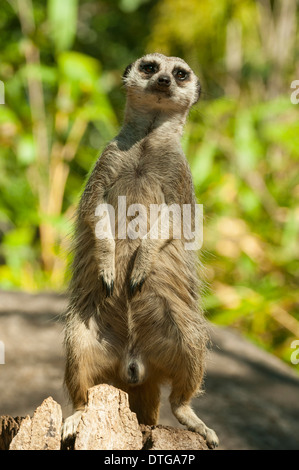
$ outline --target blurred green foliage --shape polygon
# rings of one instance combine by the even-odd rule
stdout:
[[[298,21],[299,7],[294,0],[191,0],[46,0],[3,0],[0,14],[1,38],[0,79],[5,84],[5,104],[0,106],[0,288],[19,288],[28,290],[49,289],[64,290],[67,284],[66,267],[72,218],[84,180],[100,151],[117,132],[121,124],[125,98],[121,84],[121,75],[126,65],[144,53],[155,51],[183,57],[199,74],[203,91],[201,101],[191,113],[182,142],[191,165],[198,201],[204,205],[204,243],[202,255],[206,270],[207,291],[204,299],[208,316],[213,322],[236,327],[258,344],[290,362],[292,340],[299,338],[299,205],[299,106],[291,103],[291,83],[299,77]]]

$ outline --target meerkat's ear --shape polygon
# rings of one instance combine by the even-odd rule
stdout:
[[[197,80],[196,89],[196,95],[195,99],[193,103],[193,105],[197,103],[199,100],[201,93],[201,85],[199,79]]]
[[[132,69],[133,63],[132,63],[128,65],[125,70],[122,76],[123,83],[124,81],[125,83],[125,80],[129,74],[131,69]]]

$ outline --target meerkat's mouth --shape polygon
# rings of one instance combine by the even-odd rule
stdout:
[[[160,97],[160,98],[164,96],[164,97],[169,98],[171,97],[173,93],[168,89],[156,86],[154,86],[147,90],[150,93]]]

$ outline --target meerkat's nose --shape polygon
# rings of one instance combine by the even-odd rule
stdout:
[[[170,79],[169,75],[160,75],[157,80],[158,85],[161,86],[169,87],[171,82],[171,77]]]

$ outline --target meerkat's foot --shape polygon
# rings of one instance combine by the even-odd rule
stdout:
[[[113,295],[114,285],[114,272],[111,270],[101,270],[100,273],[100,277],[102,280],[103,289],[104,289],[106,293],[106,297],[110,297]]]
[[[203,426],[198,426],[194,428],[193,426],[187,428],[192,431],[197,432],[205,439],[208,446],[211,450],[219,446],[219,441],[218,437],[213,429],[209,428],[203,423]]]
[[[214,430],[207,427],[203,421],[199,419],[197,415],[194,412],[189,405],[182,405],[178,406],[171,406],[174,414],[180,423],[186,426],[188,430],[193,431],[198,433],[206,440],[208,447],[212,449],[218,447],[219,441],[217,436]]]
[[[63,424],[61,432],[62,442],[66,442],[74,438],[76,434],[77,428],[81,419],[82,414],[84,410],[78,410],[72,415],[67,418],[66,419]]]
[[[138,289],[141,292],[142,285],[144,284],[146,277],[146,273],[144,272],[140,272],[142,273],[136,273],[136,275],[132,276],[131,280],[130,281],[130,292],[133,296]]]
[[[210,428],[205,428],[207,429],[206,440],[209,447],[213,449],[219,446],[219,440],[217,435],[214,430]]]

